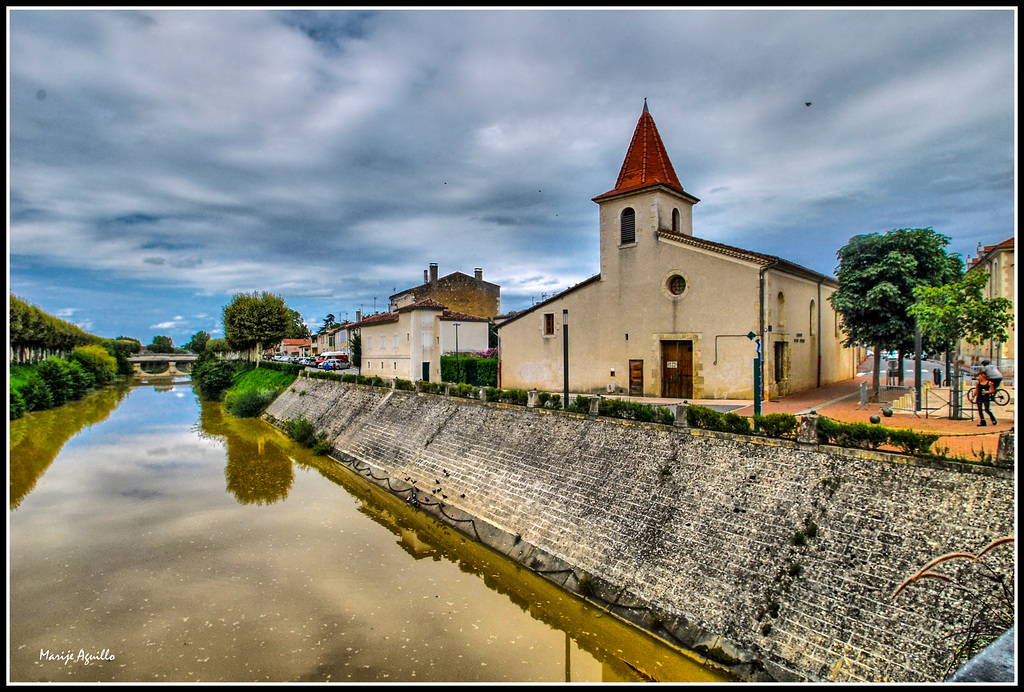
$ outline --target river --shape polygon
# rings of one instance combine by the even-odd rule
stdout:
[[[314,456],[263,421],[232,418],[218,403],[200,402],[187,381],[170,384],[111,388],[53,410],[29,414],[9,425],[9,675],[12,682],[246,682],[550,682],[725,681],[729,678],[629,626],[373,486],[328,458]]]

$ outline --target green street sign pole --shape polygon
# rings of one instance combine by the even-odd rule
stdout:
[[[756,346],[756,356],[754,360],[754,413],[755,417],[754,428],[754,432],[760,432],[757,419],[761,414],[761,342],[754,331],[748,333],[747,337],[755,342]]]

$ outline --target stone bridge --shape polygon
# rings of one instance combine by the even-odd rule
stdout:
[[[136,377],[173,376],[185,376],[190,374],[191,365],[199,356],[195,354],[141,354],[127,358],[132,365]],[[141,366],[148,363],[153,364],[167,364],[167,370],[155,373],[144,371]],[[177,369],[179,364],[183,366],[182,370]]]

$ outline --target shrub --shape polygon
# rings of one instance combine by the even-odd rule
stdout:
[[[663,424],[672,425],[675,420],[675,415],[671,409],[667,407],[657,407],[655,410],[655,421]]]
[[[933,443],[939,439],[939,435],[927,433],[921,433],[908,429],[891,429],[888,436],[889,444],[900,449],[904,453],[914,455],[927,453],[931,447]]]
[[[561,409],[561,394],[550,394],[549,399],[547,403],[551,409]]]
[[[861,423],[842,423],[822,416],[817,419],[816,429],[820,441],[840,446],[877,449],[883,445],[895,447],[906,454],[917,455],[927,453],[931,446],[940,436],[933,434],[921,433],[908,429],[895,429]]]
[[[791,414],[781,412],[764,415],[757,414],[753,417],[755,425],[759,427],[762,433],[769,437],[780,438],[795,436],[798,425],[798,421],[796,417]]]
[[[748,434],[752,433],[750,419],[731,412],[721,413],[711,408],[697,405],[691,405],[686,408],[687,423],[692,427],[710,430],[740,434]]]
[[[261,415],[278,394],[279,390],[266,389],[264,390],[246,390],[234,392],[229,392],[225,398],[224,406],[227,411],[238,418],[255,418]]]
[[[420,381],[420,391],[435,394],[443,395],[445,391],[445,384],[443,383],[426,381]]]
[[[566,409],[570,411],[583,414],[589,414],[590,408],[590,397],[578,395]]]
[[[77,360],[73,360],[68,363],[68,371],[71,379],[72,399],[80,399],[92,387],[95,382],[94,376],[83,368]]]
[[[332,445],[326,438],[326,434],[323,433],[318,434],[312,447],[313,452],[318,455],[323,455],[330,451]]]
[[[414,383],[410,380],[400,378],[396,378],[395,383],[395,387],[400,390],[407,391],[414,391],[416,387]]]
[[[291,419],[285,422],[285,429],[288,435],[298,443],[308,447],[312,447],[316,440],[316,432],[312,423],[301,414],[297,418]]]
[[[237,366],[225,361],[221,361],[213,350],[208,348],[193,362],[192,373],[192,380],[199,390],[203,397],[212,400],[217,400],[221,399],[225,391],[232,385]]]
[[[76,347],[71,353],[70,358],[78,361],[85,370],[93,375],[96,384],[103,385],[111,382],[119,370],[118,361],[114,356],[110,355],[105,348],[97,344]]]
[[[28,376],[26,385],[20,390],[23,397],[27,411],[35,411],[48,409],[53,406],[53,397],[45,381],[38,372],[34,371]]]
[[[72,399],[73,391],[73,385],[72,376],[69,370],[68,362],[59,357],[51,356],[37,366],[37,372],[45,382],[51,394],[51,406],[59,406]]]
[[[19,390],[15,389],[11,389],[10,392],[9,419],[14,420],[23,416],[27,407],[24,399]]]

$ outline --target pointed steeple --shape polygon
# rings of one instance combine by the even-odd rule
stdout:
[[[620,171],[615,188],[592,199],[596,201],[615,195],[638,190],[660,184],[682,193],[686,194],[676,175],[652,117],[649,112],[645,98],[643,111],[640,117]]]

